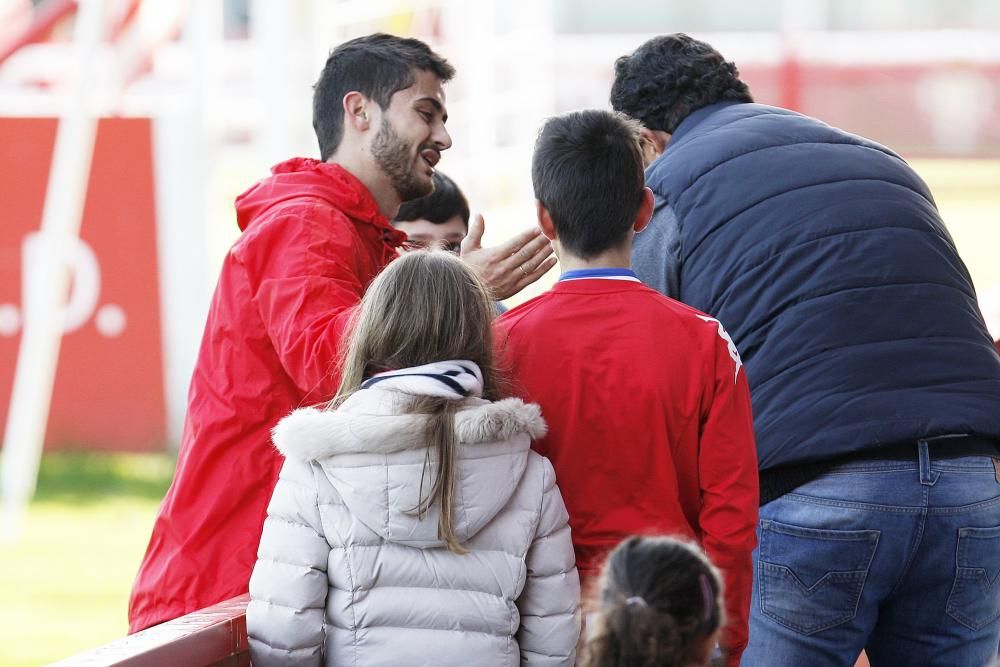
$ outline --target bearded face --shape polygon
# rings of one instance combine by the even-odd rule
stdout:
[[[375,167],[381,172],[396,195],[403,202],[429,194],[433,191],[432,175],[443,151],[451,146],[451,138],[445,127],[447,116],[442,82],[432,72],[415,69],[413,86],[394,92],[387,107],[376,106],[381,112],[381,119],[372,127],[375,131],[370,140],[369,149]]]
[[[434,150],[434,145],[425,146],[410,144],[397,133],[387,117],[383,117],[378,132],[373,141],[371,150],[374,160],[382,172],[388,176],[393,187],[402,202],[430,194],[433,190],[433,183],[421,153],[429,149]]]

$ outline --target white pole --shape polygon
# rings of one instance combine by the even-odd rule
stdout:
[[[290,120],[289,105],[292,100],[298,101],[292,84],[298,80],[296,73],[288,68],[289,62],[294,60],[292,51],[297,48],[291,33],[292,12],[295,4],[276,3],[271,0],[251,0],[250,5],[250,22],[249,31],[257,68],[256,85],[261,113],[256,134],[259,148],[258,154],[263,154],[262,164],[269,166],[287,158],[293,130]]]
[[[37,265],[29,266],[31,291],[25,294],[24,321],[4,439],[0,481],[4,518],[3,539],[14,540],[19,536],[24,508],[34,493],[49,411],[65,316],[65,308],[70,282],[69,257],[78,237],[93,151],[97,120],[89,107],[90,90],[94,85],[94,60],[103,32],[103,0],[79,0],[74,37],[77,71],[70,103],[63,110],[57,132],[38,242],[42,248]]]
[[[218,144],[217,125],[209,125],[208,111],[216,106],[208,98],[222,84],[218,74],[221,49],[218,43],[223,33],[222,3],[188,0],[183,7],[183,39],[181,43],[186,67],[178,104],[162,105],[153,111],[154,168],[157,218],[157,243],[161,305],[161,329],[163,336],[163,362],[168,441],[175,455],[181,441],[191,375],[196,362],[208,308],[212,285],[206,281],[207,216],[205,183],[210,182]]]

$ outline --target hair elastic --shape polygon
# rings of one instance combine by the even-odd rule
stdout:
[[[699,578],[704,607],[702,623],[708,623],[711,619],[714,608],[714,596],[712,588],[707,575],[704,573],[700,573]]]
[[[640,596],[633,596],[625,599],[624,603],[628,606],[633,606],[648,607],[647,602]]]

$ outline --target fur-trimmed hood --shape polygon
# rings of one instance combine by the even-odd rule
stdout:
[[[387,540],[423,547],[436,547],[442,544],[437,535],[438,509],[434,506],[420,521],[412,511],[433,481],[433,451],[425,472],[427,452],[424,430],[427,417],[404,412],[410,395],[377,387],[357,391],[335,411],[312,408],[298,409],[282,420],[273,430],[273,443],[286,458],[309,462],[318,468],[357,518]],[[465,398],[455,416],[455,430],[458,441],[458,471],[455,484],[456,532],[461,541],[471,538],[505,506],[525,470],[531,441],[544,435],[547,429],[538,406],[513,398],[492,402],[477,398]]]
[[[386,454],[425,447],[423,431],[426,416],[402,413],[405,401],[410,397],[402,393],[373,388],[355,393],[336,411],[311,408],[298,409],[280,421],[272,431],[274,445],[286,457],[306,461],[314,461],[344,454]],[[543,437],[547,429],[538,405],[525,403],[518,398],[510,398],[492,403],[481,399],[469,398],[455,415],[455,432],[460,443],[470,445],[507,440],[519,433],[525,433],[532,439]]]

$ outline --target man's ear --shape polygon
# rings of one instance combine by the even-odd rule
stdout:
[[[549,212],[542,202],[536,199],[536,210],[538,225],[541,230],[543,235],[551,241],[557,240],[556,232],[554,223]]]
[[[640,132],[642,137],[653,146],[658,156],[664,151],[671,137],[669,133],[659,130],[653,130],[645,127],[641,127]]]
[[[370,112],[373,107],[373,102],[358,91],[351,91],[345,95],[342,102],[343,106],[345,122],[359,132],[367,131],[371,127],[372,121],[370,117]]]
[[[650,222],[654,207],[655,202],[653,193],[649,187],[643,187],[642,200],[633,225],[634,231],[638,233],[645,229]]]

